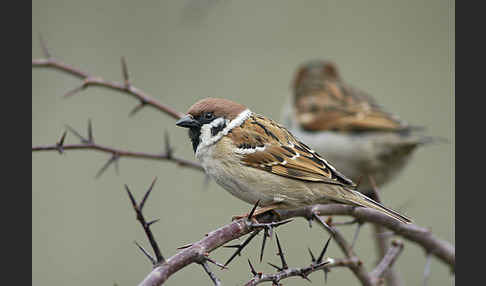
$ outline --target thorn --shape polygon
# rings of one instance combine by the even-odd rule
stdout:
[[[43,54],[46,59],[50,59],[51,57],[51,55],[43,38],[41,33],[39,33],[39,39],[41,47]]]
[[[156,264],[156,260],[140,245],[135,241],[134,242],[138,247],[146,256],[151,262],[154,266]]]
[[[115,153],[111,156],[111,157],[100,169],[97,173],[95,177],[95,179],[98,179],[107,169],[111,164],[115,162],[119,159],[119,155]]]
[[[329,244],[331,240],[332,236],[330,236],[325,245],[318,258],[316,262],[319,263],[321,263],[323,259],[324,255],[326,252]]]
[[[205,256],[205,260],[206,260],[218,266],[222,269],[227,269],[229,268],[208,257],[209,255],[209,253],[205,253],[204,256]]]
[[[56,143],[58,144],[56,145],[63,146],[65,140],[66,134],[67,136],[67,131],[64,131],[58,143]]]
[[[257,275],[257,273],[254,268],[252,264],[251,263],[250,259],[248,259],[248,261],[252,275],[255,276]]]
[[[288,266],[284,257],[283,251],[282,250],[281,245],[279,241],[277,233],[275,233],[276,240],[278,248],[278,254],[280,257],[282,265],[282,269],[288,269]]]
[[[187,244],[177,248],[178,250],[187,248],[192,246],[194,244],[191,243],[189,244]]]
[[[200,263],[204,269],[205,271],[210,277],[214,284],[215,285],[221,285],[221,283],[219,279],[214,275],[209,268],[209,267],[206,261]]]
[[[164,132],[164,138],[165,152],[168,159],[171,159],[173,155],[173,149],[170,144],[169,135],[168,131],[166,129]]]
[[[269,236],[268,233],[268,229],[272,227],[265,227],[263,237],[261,249],[260,258],[260,263],[262,262],[266,240],[267,236]]]
[[[118,160],[114,160],[114,164],[115,170],[116,175],[119,175],[120,171],[119,173],[119,158],[116,159]]]
[[[275,228],[282,225],[286,224],[294,220],[292,219],[287,219],[287,220],[275,222],[267,223],[251,223],[251,227],[255,228],[259,227],[270,228]]]
[[[225,266],[227,266],[238,254],[239,256],[241,252],[246,245],[259,233],[259,230],[252,232],[250,236],[241,244],[238,246],[225,246],[228,247],[236,247],[237,249],[224,265]]]
[[[356,231],[355,231],[351,245],[351,249],[354,249],[354,247],[358,237],[358,235],[363,224],[363,222],[359,221],[358,222],[358,223]]]
[[[303,273],[299,275],[301,276],[299,277],[301,277],[311,283],[313,282]]]
[[[157,179],[157,177],[155,177],[146,193],[145,194],[139,206],[139,210],[141,211],[142,210],[147,199],[153,188],[155,183],[156,183]]]
[[[310,248],[308,246],[308,251],[311,257],[312,264],[313,263],[317,262],[316,261],[315,257],[312,252]]]
[[[161,219],[155,219],[147,223],[148,227],[149,226],[159,221]]]
[[[86,86],[83,82],[83,84],[67,92],[63,95],[63,98],[67,98],[72,96],[76,94],[84,89],[85,89]]]
[[[269,265],[275,268],[279,271],[282,271],[284,269],[282,268],[281,268],[269,262],[268,263]]]
[[[94,139],[93,135],[91,119],[88,119],[88,130],[87,128],[88,134],[88,141],[91,145],[92,144],[94,143]]]
[[[142,211],[139,207],[128,186],[125,184],[124,186],[126,190],[130,200],[133,208],[136,214],[137,219],[141,224],[153,249],[156,259],[153,259],[158,262],[156,263],[161,263],[165,262],[165,259],[160,251],[159,247],[153,236],[153,234],[150,229],[150,226],[146,221],[142,213]]]
[[[122,56],[121,59],[122,71],[122,75],[124,80],[125,88],[129,89],[130,85],[128,70],[126,62],[125,57]]]
[[[126,190],[130,200],[134,209],[138,212],[138,207],[136,201],[131,192],[128,186],[125,184],[124,186]]]
[[[129,117],[132,117],[133,116],[144,107],[145,107],[146,103],[144,101],[140,101],[140,103],[133,108],[129,113]]]
[[[323,269],[324,273],[324,278],[326,285],[327,283],[328,273],[331,271],[327,268],[325,268]]]
[[[65,127],[81,141],[81,143],[85,144],[89,144],[89,141],[84,137],[78,133],[75,129],[70,126],[66,124]]]
[[[64,131],[60,139],[56,144],[57,148],[58,148],[57,151],[61,154],[62,154],[64,150],[63,147],[64,142],[67,134],[67,131]]]
[[[269,224],[273,227],[277,227],[288,223],[294,220],[292,219],[288,219],[286,220],[281,221],[272,223]]]
[[[250,222],[257,207],[258,207],[260,200],[258,200],[255,204],[254,206],[247,217],[247,221],[249,221]]]

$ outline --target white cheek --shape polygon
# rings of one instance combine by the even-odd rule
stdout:
[[[200,137],[201,143],[208,142],[211,138],[211,130],[212,126],[210,124],[206,124],[201,127],[201,133]]]
[[[202,153],[203,150],[207,149],[207,147],[213,144],[219,140],[223,135],[223,133],[221,132],[213,136],[212,133],[211,128],[216,127],[226,123],[227,126],[229,121],[222,118],[217,118],[211,122],[202,126],[200,132],[201,132],[200,137],[200,142],[201,142],[198,146],[196,150],[196,157],[198,157],[198,153]]]
[[[252,113],[248,108],[242,112],[234,119],[230,121],[226,119],[222,118],[218,118],[214,120],[210,123],[206,124],[201,127],[200,142],[196,150],[196,157],[200,158],[202,152],[210,146],[217,142],[235,127],[240,126]],[[226,127],[216,135],[212,136],[211,129],[225,123]]]

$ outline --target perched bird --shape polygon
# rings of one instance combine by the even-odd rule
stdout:
[[[331,62],[317,60],[303,64],[296,74],[293,85],[293,96],[283,109],[281,121],[296,136],[300,138],[335,165],[341,172],[359,184],[359,191],[369,194],[372,188],[382,186],[393,179],[406,165],[418,146],[434,141],[431,137],[420,135],[414,132],[422,128],[412,126],[401,120],[397,116],[387,112],[380,106],[366,93],[349,85],[342,80],[335,64]]]
[[[371,208],[377,210],[404,223],[409,223],[410,219],[376,202],[355,190],[356,184],[339,172],[313,150],[293,136],[287,129],[270,119],[254,113],[243,105],[222,98],[206,98],[197,102],[189,108],[186,116],[177,121],[176,126],[188,128],[196,158],[200,161],[207,174],[231,194],[244,201],[251,204],[259,203],[260,208],[257,213],[262,213],[270,210],[291,209],[314,204],[338,203]]]

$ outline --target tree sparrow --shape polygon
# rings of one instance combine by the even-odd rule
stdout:
[[[430,137],[420,136],[413,133],[416,129],[392,114],[386,112],[368,95],[362,91],[352,87],[342,81],[335,64],[325,61],[312,61],[301,65],[295,77],[293,87],[293,97],[290,102],[286,104],[282,113],[282,122],[293,134],[306,142],[331,162],[348,177],[355,181],[359,181],[359,190],[365,193],[376,186],[381,186],[393,179],[406,165],[417,146],[432,141]]]
[[[225,189],[238,198],[250,204],[259,203],[260,209],[256,212],[261,213],[266,211],[280,209],[291,209],[314,204],[339,203],[357,206],[372,208],[405,223],[409,223],[410,219],[378,203],[354,190],[357,185],[339,172],[313,150],[293,136],[288,130],[277,123],[261,115],[255,114],[243,105],[225,99],[215,98],[207,98],[197,102],[189,108],[186,116],[177,121],[176,126],[189,128],[189,134],[196,157],[201,163],[206,173]]]

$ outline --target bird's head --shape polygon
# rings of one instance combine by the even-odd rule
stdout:
[[[297,97],[301,94],[308,94],[308,90],[315,90],[322,89],[323,85],[326,80],[333,81],[340,80],[340,76],[338,70],[336,66],[333,62],[329,61],[321,60],[312,60],[301,65],[297,70],[292,86],[295,97]]]
[[[180,119],[176,123],[177,126],[184,127],[189,129],[189,136],[192,142],[192,143],[195,152],[201,143],[208,145],[215,143],[230,130],[234,127],[239,125],[246,119],[245,114],[249,113],[249,110],[244,105],[222,98],[206,98],[197,102],[190,107],[187,112],[187,115]]]

